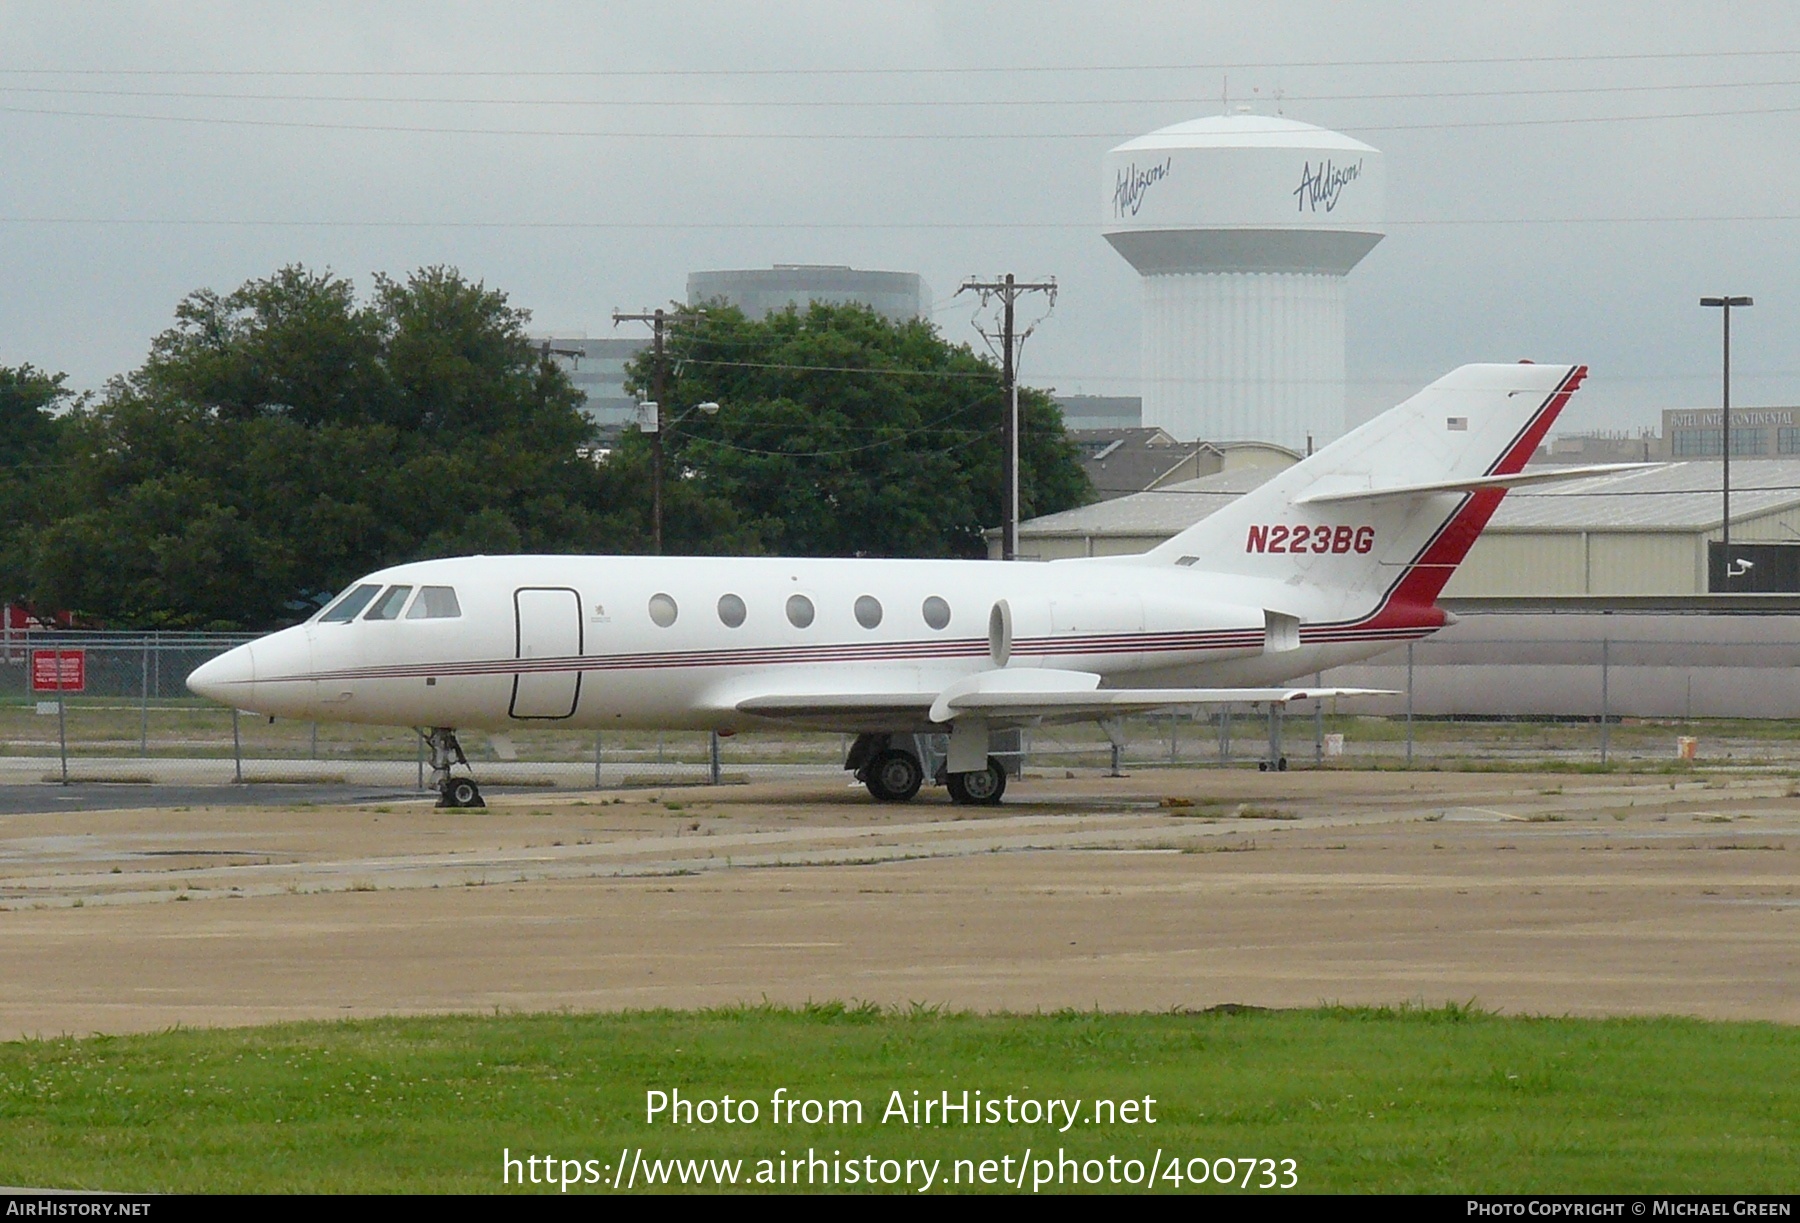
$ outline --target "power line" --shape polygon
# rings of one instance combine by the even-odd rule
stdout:
[[[26,67],[0,68],[0,75],[31,76],[349,79],[357,78],[508,79],[710,78],[1025,75],[1087,75],[1121,73],[1361,68],[1430,67],[1536,64],[1676,62],[1790,57],[1800,55],[1800,49],[1742,49],[1711,51],[1323,60],[1241,61],[1203,63],[811,68],[711,69],[644,68],[640,69],[529,70],[397,69],[118,69]]]
[[[1188,93],[1175,96],[1115,98],[822,100],[818,99],[647,99],[497,98],[473,96],[404,96],[372,94],[237,93],[160,90],[95,89],[52,86],[0,85],[0,93],[79,97],[116,97],[198,101],[231,101],[312,102],[360,104],[581,107],[639,109],[875,109],[1069,107],[1168,105],[1208,106],[1217,100]],[[1394,101],[1527,98],[1800,87],[1800,80],[1785,80],[1548,87],[1544,88],[1299,94],[1259,95],[1254,101],[1286,102]]]
[[[121,217],[18,216],[0,216],[0,225],[136,227],[370,229],[669,231],[900,231],[1092,231],[1097,223],[1091,220],[1028,222],[990,221],[929,222],[919,221],[815,221],[793,222],[703,221],[468,221],[446,220]],[[1800,221],[1800,213],[1702,214],[1653,216],[1578,216],[1510,218],[1398,218],[1381,221],[1376,229],[1445,227],[1669,224],[1782,223]],[[933,314],[948,308],[944,303],[934,303]]]
[[[1092,394],[1088,392],[1061,392],[1054,384],[1068,382],[1133,386],[1150,383],[1220,384],[1235,380],[1224,378],[1148,378],[1129,373],[1063,372],[1045,371],[1032,379],[1042,391],[1061,395]],[[1587,385],[1591,387],[1619,384],[1649,385],[1686,382],[1709,382],[1716,386],[1720,375],[1716,369],[1694,373],[1664,372],[1645,374],[1627,374],[1609,373],[1595,377]],[[1386,387],[1419,389],[1443,374],[1439,367],[1431,372],[1391,376],[1347,377],[1341,380],[1342,385],[1353,388],[1375,388]],[[1748,371],[1734,370],[1734,378],[1740,380],[1760,380],[1800,378],[1800,369]],[[1340,383],[1336,379],[1285,380],[1298,385]],[[1697,409],[1711,410],[1708,405],[1692,405]]]
[[[713,437],[695,437],[691,444],[702,446],[713,446],[734,452],[764,457],[799,458],[825,458],[860,453],[890,445],[928,433],[956,436],[965,439],[979,439],[991,437],[1002,431],[998,425],[985,428],[948,428],[946,424],[985,404],[981,401],[974,401],[960,406],[931,422],[859,445],[828,450],[798,451],[763,449],[735,444]],[[732,426],[750,429],[766,429],[772,427],[765,423],[733,421]]]
[[[1394,124],[1344,124],[1366,133],[1442,130],[1466,130],[1511,127],[1529,127],[1680,120],[1755,116],[1800,113],[1800,106],[1785,106],[1633,115],[1459,121],[1435,123]]]
[[[949,429],[938,426],[929,426],[859,445],[830,450],[804,451],[773,450],[742,446],[711,438],[697,439],[694,444],[714,447],[731,452],[761,457],[800,459],[830,458],[865,452],[893,445],[924,433],[935,432],[963,439],[964,444],[971,440],[987,439],[999,433],[998,426],[986,429]]]
[[[897,368],[830,366],[761,362],[715,360],[683,356],[677,363],[713,367],[802,372],[825,372],[855,374],[867,374],[948,379],[995,380],[1000,376],[995,370],[977,371],[924,370]]]
[[[1092,228],[1092,223],[1052,222],[784,222],[551,221],[356,220],[239,218],[169,218],[2,216],[0,224],[28,225],[148,227],[299,228],[344,229],[560,230],[647,231],[684,230],[876,230],[945,229],[956,230],[1031,229],[1047,230]]]
[[[0,114],[210,126],[401,134],[578,139],[690,141],[908,142],[957,143],[1035,140],[1128,140],[1136,133],[1119,131],[893,132],[655,131],[542,128],[500,128],[165,115],[129,112],[0,106]],[[1627,115],[1382,124],[1339,124],[1362,133],[1509,128],[1749,117],[1800,113],[1800,105]]]

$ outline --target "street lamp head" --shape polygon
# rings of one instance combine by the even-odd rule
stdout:
[[[706,415],[716,415],[720,409],[720,404],[713,401],[705,401],[696,405],[697,410]]]
[[[1748,296],[1719,296],[1717,297],[1704,297],[1700,299],[1700,304],[1704,307],[1716,308],[1723,307],[1747,307],[1753,305],[1753,299]]]

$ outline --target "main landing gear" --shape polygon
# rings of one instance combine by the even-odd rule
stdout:
[[[438,808],[485,808],[485,802],[473,777],[457,777],[452,775],[452,765],[461,764],[466,770],[470,766],[452,728],[432,728],[427,732],[421,732],[429,750],[431,774],[430,786],[439,793]]]
[[[1002,765],[996,758],[989,756],[984,770],[945,774],[945,784],[953,802],[964,805],[998,805],[1003,795],[1006,784],[1006,774]]]
[[[918,737],[874,734],[859,735],[852,745],[845,765],[877,802],[905,802],[915,797],[925,781],[926,769],[921,760],[921,749]],[[1006,786],[1006,772],[997,759],[988,756],[984,770],[951,774],[940,770],[937,779],[945,785],[953,802],[963,805],[994,805],[999,803]]]
[[[915,756],[907,752],[890,748],[878,753],[865,769],[866,775],[862,778],[870,793],[878,802],[905,802],[915,797],[922,785],[924,777],[923,768]]]

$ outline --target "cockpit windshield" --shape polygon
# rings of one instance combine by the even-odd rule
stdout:
[[[381,589],[380,584],[358,584],[341,596],[317,617],[319,622],[347,622],[355,618],[368,604]]]
[[[403,607],[413,588],[409,585],[396,585],[390,587],[373,605],[364,618],[368,620],[393,620],[398,618]]]

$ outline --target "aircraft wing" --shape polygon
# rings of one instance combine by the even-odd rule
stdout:
[[[1281,703],[1303,700],[1395,694],[1387,690],[1333,687],[1187,688],[1101,689],[1097,674],[1042,668],[993,670],[970,676],[939,692],[799,692],[754,696],[735,702],[737,711],[766,718],[824,725],[836,720],[852,725],[887,719],[942,725],[962,716],[979,716],[1002,725],[1042,721],[1071,721],[1108,718],[1136,712],[1183,707]]]
[[[1272,688],[1110,689],[1081,692],[975,692],[951,698],[943,703],[951,717],[961,714],[998,715],[1016,717],[1100,717],[1178,707],[1281,703],[1337,697],[1397,695],[1391,690],[1328,687]]]

